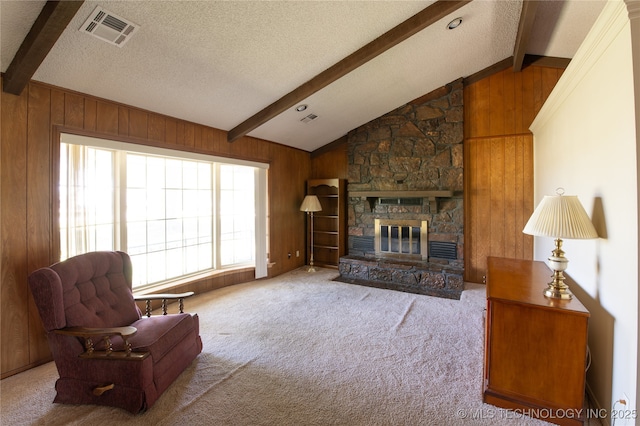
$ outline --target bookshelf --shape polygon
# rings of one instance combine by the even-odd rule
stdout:
[[[313,179],[307,181],[307,195],[317,195],[323,210],[314,214],[314,236],[313,240],[314,264],[318,266],[338,268],[340,257],[346,254],[346,181],[342,179]],[[309,236],[311,223],[307,223],[307,259],[309,259],[311,251],[309,245],[311,240]]]

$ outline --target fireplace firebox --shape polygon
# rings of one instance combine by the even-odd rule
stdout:
[[[375,250],[376,256],[383,256],[419,260],[428,260],[428,249],[427,234],[428,230],[427,221],[423,220],[399,220],[375,219]]]

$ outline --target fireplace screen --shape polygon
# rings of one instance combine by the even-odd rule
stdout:
[[[375,219],[375,237],[376,255],[412,258],[427,259],[427,221],[413,220],[391,220]]]

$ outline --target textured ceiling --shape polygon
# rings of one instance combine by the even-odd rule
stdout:
[[[34,75],[35,80],[225,130],[229,130],[355,51],[426,7],[434,1],[86,1]],[[449,82],[475,73],[512,55],[522,6],[521,0],[476,0],[391,49],[301,102],[310,105],[306,112],[300,113],[291,108],[254,130],[248,135],[311,151],[329,143],[361,125]],[[527,53],[566,58],[572,57],[604,5],[603,1],[576,0],[572,1],[544,1],[540,3]],[[1,71],[5,71],[45,2],[0,0],[0,23]],[[142,27],[122,49],[77,31],[97,5]],[[446,23],[458,16],[463,18],[462,26],[454,30],[446,30]],[[311,112],[319,117],[306,124],[299,120]]]

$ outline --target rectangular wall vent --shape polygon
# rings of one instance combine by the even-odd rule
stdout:
[[[422,205],[422,198],[379,198],[379,205]]]
[[[139,25],[136,24],[105,10],[98,5],[78,31],[84,32],[118,47],[122,47],[139,29]]]
[[[453,242],[431,241],[429,243],[429,256],[435,258],[450,260],[457,260],[457,244]]]
[[[354,249],[372,252],[375,250],[375,241],[374,237],[360,236],[350,236]]]

